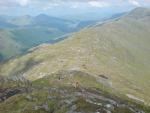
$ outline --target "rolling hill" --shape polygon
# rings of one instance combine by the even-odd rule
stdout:
[[[113,94],[125,99],[127,98],[135,102],[143,104],[146,106],[149,106],[150,98],[150,82],[149,84],[150,76],[150,59],[150,43],[150,9],[142,8],[138,8],[116,19],[108,21],[102,24],[97,25],[84,29],[79,32],[75,33],[69,38],[55,44],[44,44],[34,48],[30,50],[28,54],[22,56],[15,59],[10,60],[0,66],[0,72],[1,76],[6,77],[23,77],[36,83],[41,84],[40,86],[46,85],[55,87],[57,86],[56,82],[59,83],[58,81],[53,80],[53,76],[61,76],[57,78],[63,80],[62,84],[58,87],[65,86],[70,86],[67,81],[74,81],[73,77],[71,80],[66,77],[72,77],[72,73],[73,72],[82,72],[74,74],[73,75],[80,75],[82,76],[75,80],[79,84],[84,86],[97,88],[102,90],[103,89],[111,94]],[[138,113],[131,111],[123,111],[126,113]],[[92,77],[91,80],[87,79],[88,76]],[[124,113],[120,111],[119,112],[115,111],[114,113]],[[93,78],[97,80],[92,82]],[[83,74],[84,78],[81,80]],[[3,106],[8,104],[4,103]],[[145,111],[147,113],[150,111]],[[8,101],[12,101],[8,99]],[[19,98],[22,99],[22,97]]]
[[[21,54],[25,52],[29,49],[42,43],[46,42],[50,42],[69,33],[77,31],[88,25],[92,24],[90,23],[85,22],[87,23],[81,24],[84,22],[80,22],[76,21],[75,22],[58,18],[50,16],[44,14],[40,14],[40,15],[33,17],[28,15],[17,17],[9,17],[1,16],[0,19],[0,27],[2,32],[0,32],[0,41],[1,39],[0,46],[0,54],[1,58],[0,61],[3,61]]]

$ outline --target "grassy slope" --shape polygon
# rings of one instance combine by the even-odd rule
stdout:
[[[23,53],[29,49],[42,43],[49,41],[54,40],[59,37],[63,36],[63,35],[73,31],[77,29],[74,28],[70,26],[75,24],[72,23],[72,22],[65,20],[64,20],[57,18],[50,17],[46,15],[44,16],[34,18],[27,15],[26,16],[18,17],[11,19],[5,20],[1,22],[2,24],[6,21],[11,24],[15,26],[13,27],[8,27],[10,26],[2,27],[1,27],[2,29],[0,33],[1,40],[0,45],[4,47],[3,48],[1,47],[0,50],[0,56],[4,58],[2,59],[1,57],[1,60],[10,59],[8,58],[16,56],[20,53]],[[39,21],[41,17],[42,19],[43,20]],[[68,28],[68,32],[67,30]],[[5,43],[5,47],[4,45]]]
[[[4,58],[5,59],[9,59],[7,58],[13,57],[22,53],[30,48],[31,48],[40,44],[51,40],[55,40],[55,38],[56,38],[65,34],[65,33],[57,29],[48,28],[44,28],[40,27],[42,28],[29,28],[15,29],[7,30],[3,30],[0,32],[1,40],[0,44],[1,48],[0,49],[0,55],[1,53]]]
[[[0,59],[2,60],[6,60],[15,56],[20,55],[19,53],[23,53],[27,51],[28,49],[36,46],[40,44],[45,42],[49,42],[53,41],[57,38],[59,38],[65,35],[74,31],[76,31],[86,26],[90,25],[90,23],[95,23],[93,22],[73,22],[68,20],[58,19],[60,18],[51,17],[47,15],[42,14],[36,17],[32,17],[27,15],[21,17],[17,17],[12,19],[4,20],[0,23],[3,25],[1,27],[3,29],[3,33],[0,33],[0,36],[4,39],[1,39],[1,41],[0,46],[4,44],[6,45],[0,48]],[[3,26],[4,22],[7,21],[8,23],[6,24],[10,24],[13,26],[6,26],[8,25]],[[16,46],[16,44],[19,45],[21,46]]]
[[[127,94],[134,95],[135,97],[145,101],[146,104],[149,104],[150,100],[149,95],[150,97],[150,86],[149,82],[150,76],[150,65],[149,67],[150,62],[149,59],[150,55],[149,50],[150,46],[149,44],[150,40],[149,35],[150,37],[150,27],[149,16],[145,16],[141,18],[137,19],[131,17],[127,15],[127,16],[123,17],[118,20],[111,21],[99,26],[94,27],[85,29],[73,35],[68,39],[54,45],[44,45],[37,47],[37,49],[30,53],[17,59],[11,60],[5,64],[1,68],[1,74],[5,76],[15,75],[20,73],[27,78],[31,80],[35,80],[42,77],[50,74],[51,73],[56,72],[60,70],[79,70],[90,73],[95,76],[103,74],[109,78],[109,84],[111,84],[114,89],[125,95]]]
[[[3,57],[2,61],[3,60],[4,60],[13,56],[20,53],[21,52],[20,49],[22,48],[20,44],[15,41],[11,38],[11,37],[15,36],[13,34],[6,30],[0,30],[0,53]]]
[[[30,27],[32,28],[15,29],[14,28],[11,32],[15,35],[15,37],[11,37],[15,40],[19,42],[23,45],[24,45],[28,48],[30,48],[42,43],[47,42],[45,41],[49,41],[58,37],[64,34],[65,34],[65,33],[57,29],[53,28],[46,28],[42,27],[36,28],[32,27],[34,28]]]

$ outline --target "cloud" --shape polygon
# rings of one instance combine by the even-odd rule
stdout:
[[[47,4],[43,4],[43,7],[40,7],[44,10],[48,10],[54,7],[58,7],[60,5],[57,3],[52,3],[54,4],[48,3]]]
[[[129,0],[129,3],[133,5],[138,7],[141,6],[140,2],[137,0]]]
[[[48,6],[51,6],[49,7],[58,6],[54,4],[65,5],[73,8],[77,8],[78,6],[78,4],[83,4],[83,3],[87,5],[87,6],[90,5],[92,7],[101,7],[99,8],[103,7],[114,6],[119,4],[122,5],[127,4],[131,5],[138,6],[145,4],[150,4],[150,0],[0,0],[0,7],[4,6],[6,7],[13,6],[15,7],[19,5],[21,7],[30,6],[28,5],[33,6],[43,6],[41,5],[45,4],[43,5],[52,4]],[[71,2],[72,6],[69,6]]]
[[[16,0],[17,3],[22,6],[27,6],[29,4],[30,0]]]
[[[11,14],[14,10],[14,13],[18,12],[22,13],[22,11],[27,12],[25,13],[36,12],[46,12],[53,10],[65,12],[72,10],[78,10],[76,11],[83,10],[94,10],[92,9],[98,10],[98,8],[104,9],[105,8],[113,8],[128,9],[141,6],[141,7],[146,6],[146,7],[150,6],[150,0],[0,0],[0,14],[2,14],[8,12]]]
[[[74,9],[78,8],[80,5],[79,3],[75,3],[70,6],[70,7]]]
[[[110,6],[110,4],[106,2],[102,1],[90,1],[87,3],[93,7],[100,7],[98,8],[106,7]]]

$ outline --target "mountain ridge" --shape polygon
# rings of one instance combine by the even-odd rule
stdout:
[[[150,88],[149,80],[150,78],[149,73],[150,75],[149,66],[150,63],[149,58],[150,57],[149,50],[149,44],[150,40],[149,35],[149,28],[150,24],[149,19],[149,13],[145,18],[147,19],[139,18],[138,20],[135,18],[131,18],[127,15],[120,18],[121,19],[114,20],[107,22],[102,25],[92,27],[84,29],[79,32],[75,33],[69,38],[55,44],[51,45],[46,44],[38,47],[31,52],[17,59],[11,60],[2,65],[1,66],[0,71],[2,76],[14,76],[12,75],[22,76],[30,80],[37,80],[44,77],[52,74],[61,70],[76,70],[93,74],[91,75],[96,76],[103,75],[109,79],[104,84],[108,84],[116,90],[122,94],[126,96],[133,95],[129,97],[134,97],[142,100],[145,104],[149,104]]]
[[[4,42],[5,44],[4,49],[0,48],[0,54],[1,58],[0,62],[2,62],[9,59],[25,53],[29,49],[42,43],[47,42],[53,42],[58,38],[69,33],[77,31],[87,26],[93,22],[81,22],[66,20],[59,18],[50,16],[45,14],[41,14],[34,17],[27,15],[22,16],[14,17],[1,16],[0,23],[0,29],[6,32],[0,32],[1,43],[0,43],[2,46]],[[11,45],[7,45],[10,41],[11,43]],[[16,42],[18,46],[19,45],[21,45],[16,47]],[[8,50],[8,46],[9,48],[11,51]],[[14,52],[14,54],[11,53]]]

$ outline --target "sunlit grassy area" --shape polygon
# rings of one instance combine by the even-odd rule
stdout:
[[[1,65],[0,72],[2,76],[15,76],[13,75],[23,76],[27,79],[34,81],[35,84],[47,87],[48,86],[65,87],[69,85],[72,85],[78,81],[79,85],[89,88],[98,88],[103,90],[105,86],[106,91],[111,92],[117,95],[139,103],[145,104],[145,106],[150,105],[150,85],[149,81],[150,77],[150,59],[149,61],[150,55],[149,51],[150,45],[149,46],[150,38],[150,27],[149,16],[144,17],[136,19],[128,15],[116,20],[110,21],[104,24],[99,26],[95,26],[88,28],[84,29],[77,33],[75,33],[69,38],[65,40],[52,45],[44,44],[36,48],[32,51],[27,54],[17,58],[9,61]],[[83,73],[72,78],[68,77],[71,74],[67,74],[67,78],[62,81],[58,80],[63,78],[58,72],[62,70],[75,70],[86,73],[90,75],[85,77]],[[103,75],[107,80],[98,76]],[[56,76],[56,72],[58,75]]]

